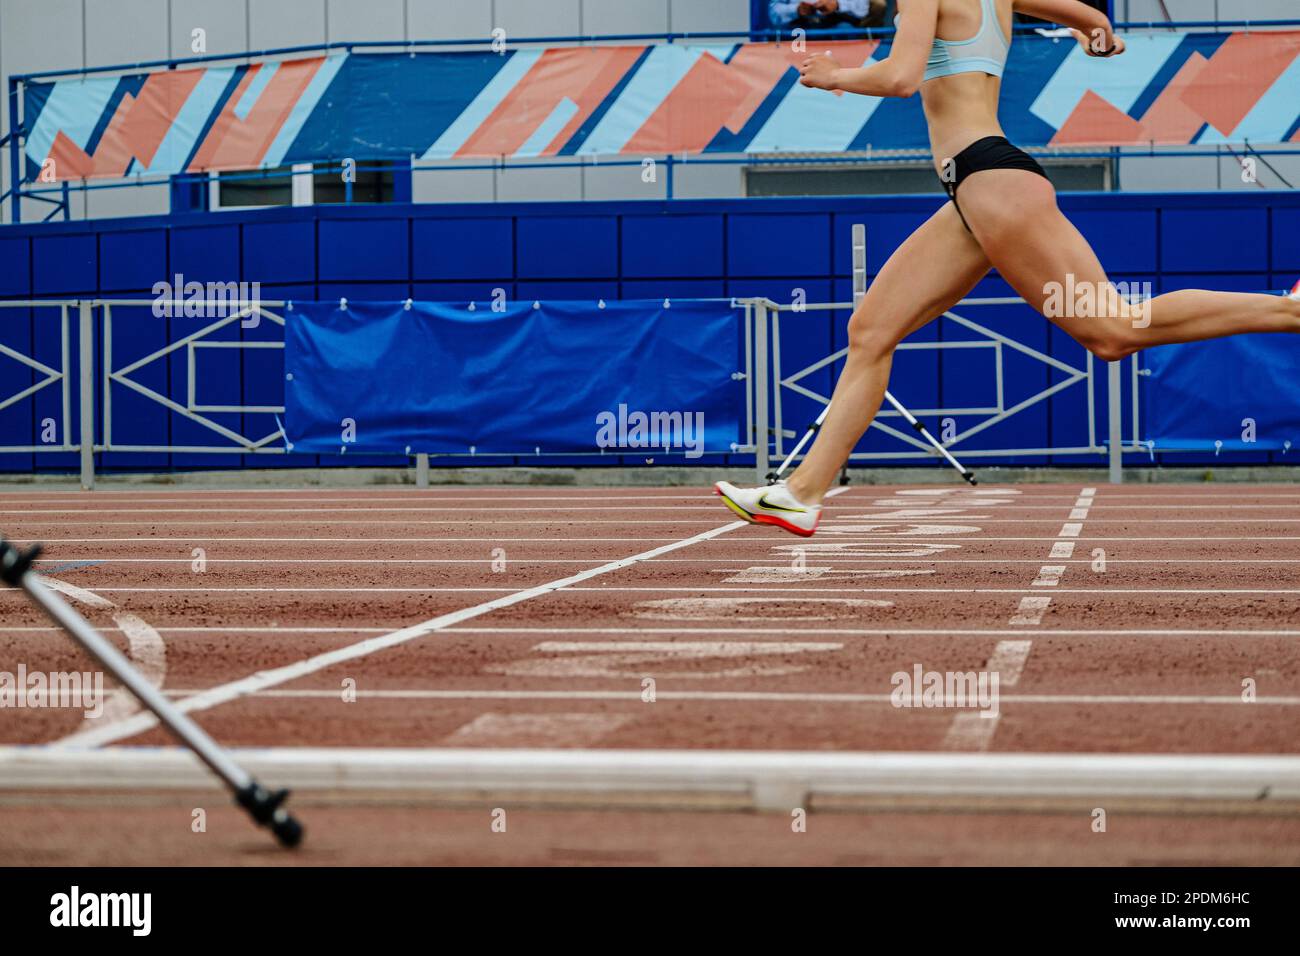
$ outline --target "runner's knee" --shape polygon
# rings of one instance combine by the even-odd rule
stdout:
[[[870,308],[858,308],[849,322],[848,333],[850,357],[876,361],[889,356],[894,350],[901,338],[898,331],[901,324],[877,313],[875,315]]]

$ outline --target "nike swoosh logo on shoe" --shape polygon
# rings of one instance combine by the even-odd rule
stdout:
[[[807,509],[801,508],[789,508],[772,504],[768,502],[766,493],[758,501],[759,506],[768,510],[802,514],[807,513]]]

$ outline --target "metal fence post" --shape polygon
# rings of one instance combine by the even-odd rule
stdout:
[[[416,456],[416,485],[420,488],[427,488],[429,485],[429,455],[426,453],[418,453]]]
[[[1122,424],[1122,416],[1121,361],[1108,362],[1108,409],[1109,483],[1118,484],[1123,483],[1122,460],[1123,447]]]
[[[79,310],[79,366],[78,373],[80,396],[80,482],[83,490],[93,490],[95,483],[94,460],[94,368],[92,306],[90,300],[80,300],[78,304]]]
[[[852,248],[853,302],[855,310],[866,293],[867,282],[866,261],[866,242],[865,225],[861,223],[854,223],[851,230]]]
[[[768,311],[766,299],[755,302],[755,444],[757,481],[761,484],[766,481],[766,476],[769,470],[769,417],[768,398],[769,388],[768,335]]]

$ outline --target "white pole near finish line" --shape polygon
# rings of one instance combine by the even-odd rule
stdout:
[[[1121,361],[1108,362],[1108,427],[1109,483],[1118,484],[1123,483],[1122,463],[1123,443],[1121,414],[1122,410]]]
[[[973,487],[978,483],[974,474],[963,466],[887,389],[883,397],[907,422],[916,431],[933,446],[946,461]],[[865,296],[867,279],[865,224],[857,223],[852,226],[853,296],[854,309],[858,307]],[[786,471],[811,438],[820,429],[831,407],[827,404],[777,470],[766,475],[769,481],[775,481]],[[761,474],[765,464],[759,468]]]
[[[292,847],[301,843],[303,827],[282,807],[289,791],[268,791],[235,763],[215,741],[150,683],[113,644],[101,635],[65,601],[45,584],[31,567],[40,552],[39,545],[24,553],[0,537],[0,580],[21,590],[143,704],[235,793],[236,800],[259,824],[268,826],[283,846]]]

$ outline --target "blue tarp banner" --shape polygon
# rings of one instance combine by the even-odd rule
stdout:
[[[1154,441],[1155,450],[1210,449],[1219,441],[1225,451],[1279,451],[1291,448],[1300,453],[1300,339],[1294,336],[1260,334],[1154,348],[1143,353],[1145,366],[1151,372],[1144,385],[1145,439]]]
[[[509,303],[494,311],[490,304],[434,303],[296,303],[286,322],[286,435],[294,451],[320,453],[543,454],[598,452],[698,457],[706,452],[728,452],[743,439],[744,389],[731,375],[742,369],[742,310],[724,301],[645,301]]]

